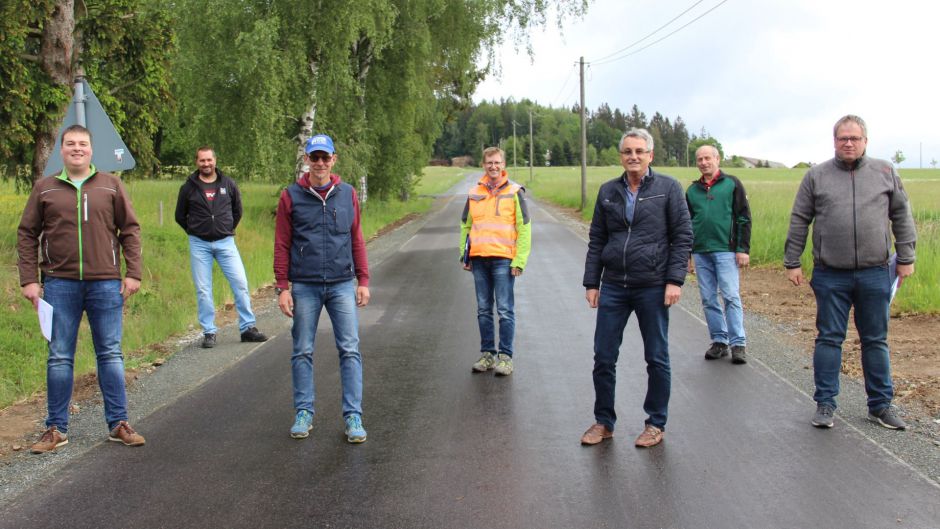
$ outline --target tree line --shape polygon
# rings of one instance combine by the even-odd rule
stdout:
[[[508,38],[524,44],[528,29],[547,24],[550,11],[559,22],[585,11],[588,0],[316,0],[302,4],[281,0],[7,0],[0,4],[0,165],[8,178],[19,166],[32,168],[15,176],[25,189],[39,176],[50,154],[77,75],[85,76],[139,164],[129,177],[144,178],[158,174],[163,165],[191,165],[195,147],[208,144],[216,148],[220,163],[244,179],[291,181],[298,170],[302,141],[316,130],[334,136],[339,152],[338,172],[352,179],[368,174],[371,196],[406,198],[446,124],[455,123],[471,105],[470,95],[493,67],[494,49]]]
[[[529,153],[533,153],[534,165],[572,166],[580,164],[580,109],[578,105],[568,108],[543,107],[528,100],[516,101],[510,99],[497,102],[483,102],[465,109],[444,125],[441,136],[434,146],[434,158],[445,160],[464,155],[477,159],[483,147],[499,144],[507,154],[507,163],[512,164],[514,160],[521,165],[528,165]],[[683,119],[677,115],[673,121],[656,111],[650,119],[635,104],[627,113],[603,103],[595,110],[586,112],[587,165],[619,165],[619,157],[617,144],[624,131],[633,128],[648,129],[654,140],[654,166],[686,166],[695,164],[695,149],[704,144],[716,145],[723,158],[724,152],[720,143],[703,129],[697,134],[690,134]],[[533,133],[530,142],[529,131],[530,115]]]

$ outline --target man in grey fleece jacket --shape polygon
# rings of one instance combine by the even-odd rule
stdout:
[[[899,283],[914,272],[916,231],[907,196],[898,174],[889,162],[866,157],[867,133],[865,122],[858,116],[846,115],[834,125],[835,157],[810,169],[803,179],[793,205],[784,258],[788,279],[797,287],[804,283],[800,259],[805,247],[809,225],[813,225],[813,274],[810,283],[816,297],[818,334],[815,343],[813,363],[817,409],[811,424],[823,428],[832,427],[841,366],[842,344],[846,335],[849,311],[854,305],[856,326],[861,342],[861,358],[868,400],[869,420],[891,429],[905,429],[906,425],[891,405],[893,394],[887,336],[892,284],[890,269],[892,232],[896,251],[896,272]]]

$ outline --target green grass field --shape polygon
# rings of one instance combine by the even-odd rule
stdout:
[[[892,306],[894,311],[934,313],[940,312],[940,169],[904,169],[899,172],[909,196],[918,230],[917,259],[914,276],[905,282]],[[729,169],[728,172],[739,177],[747,190],[753,217],[751,252],[752,263],[756,266],[782,266],[783,252],[792,204],[801,179],[806,171],[802,169]],[[524,183],[534,196],[566,207],[577,208],[580,204],[580,167],[575,167],[535,168],[532,182],[528,182],[528,170],[521,170],[512,176],[517,182]],[[619,166],[588,168],[587,189],[587,204],[582,214],[583,218],[590,219],[599,185],[623,173]],[[661,171],[677,178],[686,187],[699,175],[696,168],[656,168]],[[811,243],[803,255],[804,271],[811,270]]]
[[[174,220],[175,203],[181,181],[177,180],[129,181],[128,188],[142,227],[143,241],[144,273],[141,290],[129,300],[125,310],[123,345],[128,368],[152,362],[158,353],[150,352],[150,345],[163,342],[173,335],[183,334],[197,327],[195,297],[189,269],[187,236]],[[30,304],[21,296],[16,265],[16,231],[27,195],[16,195],[12,182],[0,182],[0,317],[4,323],[4,332],[0,333],[0,408],[45,389],[46,343],[40,334],[36,315]],[[273,249],[274,215],[280,187],[272,184],[241,184],[244,214],[237,232],[237,243],[243,259],[251,288],[257,289],[273,283]],[[363,232],[367,240],[383,227],[407,215],[426,211],[433,204],[430,195],[441,193],[463,178],[464,170],[457,168],[428,168],[414,193],[417,198],[407,202],[369,200],[363,209]],[[93,349],[87,325],[82,324],[75,363],[77,375],[94,371],[95,366]],[[227,282],[215,266],[213,286],[216,302],[220,305],[233,301]]]

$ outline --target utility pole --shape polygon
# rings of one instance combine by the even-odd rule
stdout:
[[[581,135],[581,201],[578,211],[583,211],[586,206],[587,199],[586,182],[586,169],[587,165],[586,152],[587,145],[586,134],[586,119],[585,96],[584,63],[584,59],[582,55],[580,58],[580,113]]]
[[[517,142],[516,141],[516,127],[517,123],[513,118],[512,122],[513,128],[513,168],[515,174],[517,164],[516,163]]]
[[[532,110],[530,106],[529,111],[529,130],[530,138],[529,161],[529,183],[531,184],[533,177],[534,155],[534,140],[533,131]]]

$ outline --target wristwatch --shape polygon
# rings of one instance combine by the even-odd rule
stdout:
[[[279,296],[282,292],[287,291],[290,289],[286,289],[277,287],[274,289],[276,294],[277,295]]]

